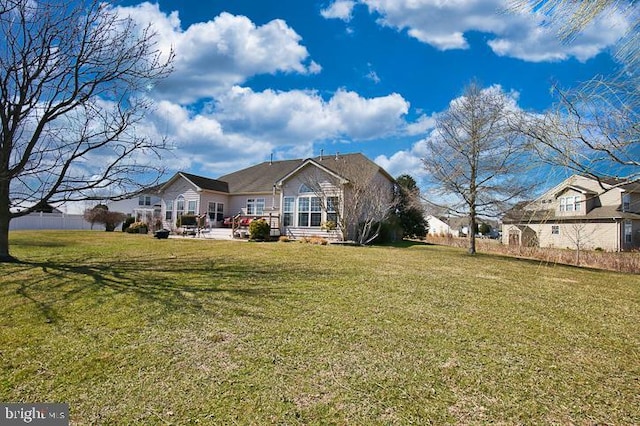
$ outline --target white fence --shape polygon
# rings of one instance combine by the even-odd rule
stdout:
[[[91,224],[84,219],[82,214],[43,213],[32,213],[24,216],[12,219],[10,223],[10,230],[26,230],[30,229],[37,230],[51,229],[68,230],[87,230],[91,229]],[[93,228],[99,230],[104,229],[104,225],[96,224]]]

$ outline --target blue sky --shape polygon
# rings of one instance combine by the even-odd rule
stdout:
[[[396,176],[407,172],[420,181],[422,144],[432,131],[434,115],[444,110],[473,78],[487,87],[497,85],[524,110],[542,111],[550,107],[553,100],[549,89],[554,82],[566,88],[597,74],[607,74],[616,68],[608,52],[627,27],[626,17],[611,13],[594,23],[569,45],[558,42],[552,26],[539,26],[544,18],[533,13],[505,13],[506,1],[494,0],[277,0],[177,1],[161,0],[157,3],[124,1],[118,9],[142,24],[151,22],[158,33],[159,47],[166,52],[171,46],[176,53],[174,73],[149,91],[157,106],[140,129],[153,137],[167,136],[174,148],[165,159],[169,173],[182,170],[212,178],[269,159],[303,158],[324,153],[362,152]]]

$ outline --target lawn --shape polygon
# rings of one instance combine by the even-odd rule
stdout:
[[[0,266],[0,402],[68,402],[73,424],[483,424],[640,425],[640,276],[548,265],[490,255],[468,256],[463,249],[417,244],[394,247],[345,247],[290,243],[248,243],[186,239],[155,240],[151,237],[113,232],[12,232],[12,252],[22,263]]]

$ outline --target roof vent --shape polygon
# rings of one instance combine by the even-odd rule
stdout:
[[[339,160],[339,152],[337,151],[335,155],[335,159],[336,161]]]

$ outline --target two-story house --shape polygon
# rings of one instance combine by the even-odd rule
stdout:
[[[520,203],[506,214],[503,219],[503,243],[513,245],[565,248],[603,249],[609,251],[626,251],[640,248],[640,182],[627,183],[614,179],[603,179],[599,181],[591,177],[577,175],[573,175],[531,202]]]

